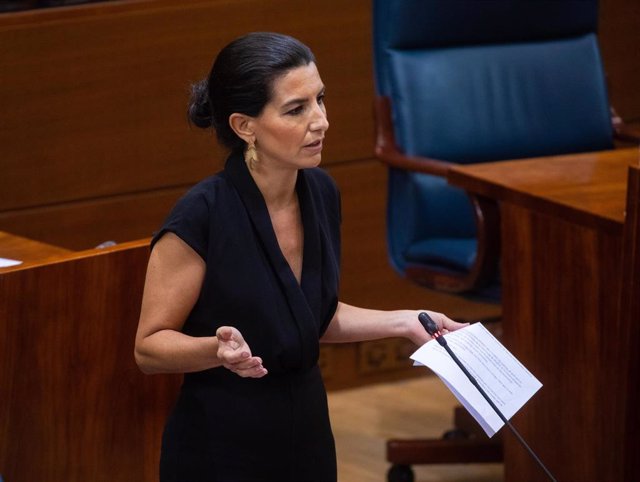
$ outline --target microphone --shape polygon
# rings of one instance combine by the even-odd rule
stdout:
[[[500,418],[509,428],[523,446],[542,469],[551,481],[557,482],[555,478],[538,457],[511,423],[502,413],[482,388],[477,381],[466,368],[451,349],[448,344],[444,336],[433,319],[425,312],[420,312],[418,318],[421,324],[430,336],[431,336],[443,347],[469,380],[476,388]]]

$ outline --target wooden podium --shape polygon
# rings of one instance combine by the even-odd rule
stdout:
[[[0,256],[25,260],[22,265],[0,269],[0,472],[7,482],[111,482],[152,481],[158,479],[158,460],[162,426],[178,390],[181,377],[168,375],[146,376],[141,373],[134,362],[133,347],[149,250],[148,240],[125,243],[112,248],[72,252],[53,246],[0,232]]]
[[[513,419],[513,423],[559,481],[596,481],[639,480],[638,397],[639,302],[638,178],[638,149],[625,149],[605,152],[454,167],[449,177],[450,183],[499,202],[501,219],[504,343],[545,385]],[[505,431],[505,480],[521,482],[545,480],[545,476],[511,434]]]

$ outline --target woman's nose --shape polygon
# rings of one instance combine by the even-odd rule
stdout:
[[[311,123],[310,127],[312,131],[317,131],[319,130],[326,131],[329,127],[326,111],[323,106],[319,105],[314,109],[314,116]]]

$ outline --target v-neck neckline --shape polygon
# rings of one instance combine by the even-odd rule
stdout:
[[[295,235],[300,237],[300,277],[299,281],[290,261],[285,254],[283,247],[280,242],[273,217],[265,200],[265,204],[267,208],[267,213],[271,221],[271,225],[275,239],[281,254],[286,260],[293,275],[301,286],[302,282],[304,262],[305,257],[304,252],[305,241],[304,224],[302,216],[302,203],[299,197],[297,186],[297,182],[294,188],[295,194],[295,201],[296,205],[286,208],[295,212],[286,214],[285,216],[296,216],[297,218],[295,222],[299,223],[300,232],[296,232]]]
[[[318,288],[319,279],[315,279],[314,273],[318,273],[320,269],[318,255],[320,249],[319,231],[312,200],[305,177],[304,169],[298,171],[295,188],[298,199],[303,235],[302,262],[300,282],[296,277],[278,242],[265,199],[250,173],[246,164],[240,155],[232,154],[227,161],[225,168],[239,192],[258,235],[274,269],[285,285],[289,285],[293,282],[297,288],[303,292],[310,301],[310,291]]]

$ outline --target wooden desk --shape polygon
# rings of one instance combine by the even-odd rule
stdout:
[[[177,375],[144,376],[135,364],[133,350],[149,248],[149,239],[122,244],[111,248],[73,253],[4,270],[0,271],[0,473],[10,482],[108,482],[157,481],[161,433],[169,409],[174,402],[180,381]]]
[[[72,251],[52,245],[15,235],[0,230],[0,257],[23,261],[23,265],[42,261],[52,257],[59,256],[71,253]],[[0,268],[0,272],[7,271],[12,268]]]
[[[629,399],[627,373],[629,352],[639,348],[628,346],[620,326],[619,309],[623,268],[623,233],[628,166],[639,161],[637,148],[605,152],[454,167],[449,176],[450,183],[499,202],[501,218],[504,343],[545,385],[514,418],[514,424],[559,481],[623,481],[625,424],[627,420],[626,404]],[[544,475],[509,432],[505,432],[505,478],[509,481],[544,481]],[[636,445],[626,452],[640,454],[638,439],[628,441]]]
[[[638,409],[640,405],[640,346],[640,270],[640,164],[629,169],[629,179],[628,184],[626,218],[623,239],[623,274],[620,310],[620,338],[625,341],[628,354],[625,358],[627,373],[626,399],[625,421],[626,429],[624,442],[625,458],[624,480],[640,480],[640,462],[638,458],[638,440],[640,440],[640,413]]]

